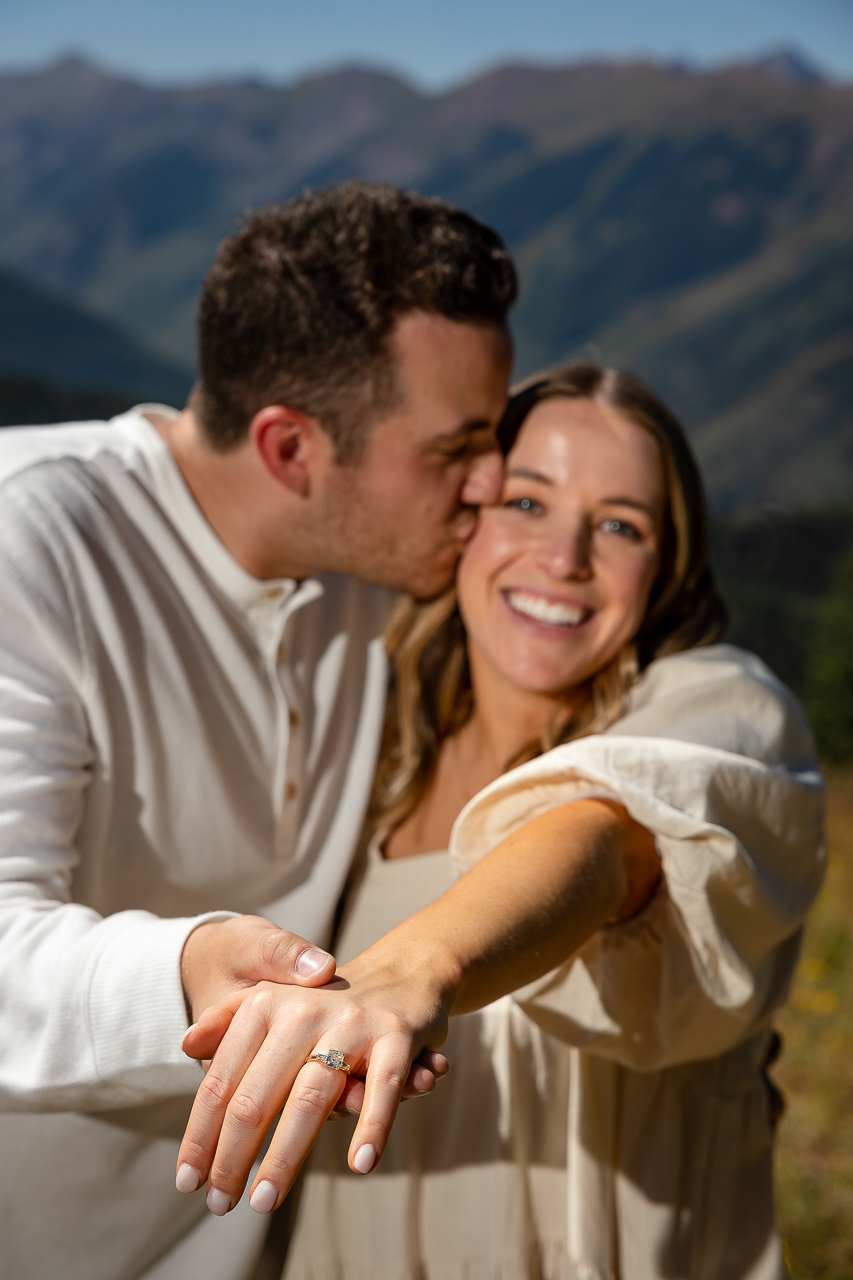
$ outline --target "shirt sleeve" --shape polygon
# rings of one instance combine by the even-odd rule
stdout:
[[[803,919],[818,890],[824,869],[822,784],[806,724],[793,698],[755,658],[722,645],[693,660],[663,659],[649,681],[652,693],[610,732],[563,745],[500,778],[465,807],[454,829],[450,850],[459,873],[527,821],[560,804],[595,795],[610,795],[655,836],[662,861],[662,880],[652,900],[636,917],[604,928],[560,968],[514,994],[529,1016],[550,1034],[634,1069],[650,1070],[721,1054],[761,1028],[786,998],[797,957]]]
[[[71,588],[57,539],[39,527],[39,512],[24,511],[4,494],[0,508],[5,533],[0,558],[0,840],[0,1108],[6,1110],[96,1110],[128,1106],[194,1091],[199,1081],[199,1066],[182,1055],[179,1045],[187,1024],[179,968],[184,940],[199,923],[231,915],[222,912],[186,919],[161,919],[145,911],[123,911],[106,917],[73,899],[74,870],[80,860],[75,841],[84,817],[86,792],[94,762],[85,708],[85,684],[91,679]]]

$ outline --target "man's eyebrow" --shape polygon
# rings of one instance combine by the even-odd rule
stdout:
[[[450,430],[436,437],[439,440],[444,440],[457,438],[462,435],[473,434],[471,433],[487,430],[494,430],[495,425],[493,421],[486,419],[473,419],[461,423]]]

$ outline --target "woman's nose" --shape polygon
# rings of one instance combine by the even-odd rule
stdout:
[[[541,549],[541,558],[543,567],[549,575],[557,579],[587,580],[591,575],[590,546],[589,531],[581,527],[549,537]]]

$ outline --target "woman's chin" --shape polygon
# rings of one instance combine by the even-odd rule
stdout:
[[[507,683],[524,692],[535,695],[562,699],[574,689],[585,684],[588,679],[588,667],[583,664],[569,667],[546,664],[509,663],[504,666],[501,674]]]

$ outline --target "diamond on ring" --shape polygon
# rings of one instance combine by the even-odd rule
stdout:
[[[332,1069],[343,1071],[348,1074],[351,1069],[349,1064],[346,1063],[344,1053],[339,1050],[329,1050],[325,1052],[316,1052],[310,1055],[305,1061],[318,1061]]]

